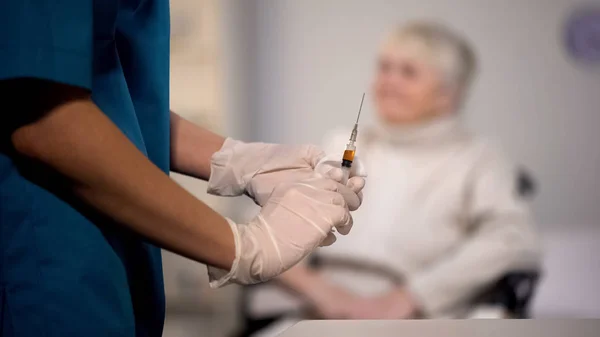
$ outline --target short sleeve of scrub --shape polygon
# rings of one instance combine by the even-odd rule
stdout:
[[[3,129],[6,113],[20,113],[18,108],[0,109],[0,336],[12,337],[31,336],[55,337],[72,336],[100,337],[109,336],[138,337],[158,337],[162,335],[165,309],[164,290],[160,249],[72,196],[57,182],[37,172],[31,173],[12,151],[5,151]],[[36,78],[88,89],[91,93],[91,99],[148,159],[168,174],[170,153],[169,90],[169,0],[0,0],[0,81],[19,78]]]
[[[0,79],[7,79],[23,77],[31,77],[44,79],[80,87],[91,89],[92,83],[93,49],[93,0],[34,1],[24,0],[3,0],[0,6],[0,68]]]

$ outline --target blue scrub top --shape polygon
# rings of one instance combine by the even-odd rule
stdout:
[[[90,209],[49,182],[57,180],[25,172],[29,166],[21,167],[14,156],[5,151],[0,153],[0,335],[5,337],[20,336],[162,336],[165,305],[160,250],[124,228]],[[93,101],[151,161],[168,175],[169,168],[169,0],[72,0],[48,1],[2,0],[0,6],[0,79],[34,77],[91,89]],[[1,107],[0,122],[10,114],[19,114],[18,109]]]

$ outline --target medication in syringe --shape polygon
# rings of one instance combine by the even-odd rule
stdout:
[[[356,150],[355,142],[356,142],[358,131],[358,124],[363,104],[364,100],[365,94],[363,93],[358,113],[357,119],[353,128],[351,134],[350,138],[345,150],[342,158],[342,162],[341,166],[343,173],[342,183],[346,183],[349,178],[350,172],[354,158]]]

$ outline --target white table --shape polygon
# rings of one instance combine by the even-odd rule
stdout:
[[[478,337],[482,336],[489,337],[600,337],[600,320],[416,320],[414,321],[303,321],[293,326],[281,334],[280,337]]]

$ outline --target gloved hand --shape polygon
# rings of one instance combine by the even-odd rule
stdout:
[[[208,270],[211,287],[218,287],[228,283],[251,284],[265,281],[280,274],[299,262],[322,243],[334,227],[338,227],[342,233],[344,228],[352,225],[352,220],[347,204],[359,204],[358,196],[345,186],[325,178],[310,178],[298,182],[283,184],[277,186],[257,217],[245,225],[238,225],[230,221],[230,225],[234,235],[236,247],[236,258],[230,271],[209,267]]]
[[[212,156],[211,163],[211,173],[208,183],[207,193],[223,196],[237,196],[246,193],[260,206],[265,205],[275,187],[280,184],[294,182],[313,177],[317,173],[323,176],[332,178],[338,181],[341,179],[340,158],[342,154],[326,157],[324,152],[314,146],[294,146],[260,143],[246,143],[228,138],[221,149]],[[356,158],[351,176],[357,178],[352,178],[348,181],[349,186],[364,186],[364,168]],[[359,205],[349,205],[350,209],[354,210]]]
[[[330,154],[325,156],[320,159],[315,168],[315,172],[320,175],[334,180],[340,183],[344,175],[341,166],[341,159],[339,155]],[[365,166],[360,159],[359,156],[355,156],[352,166],[349,173],[349,179],[345,184],[351,189],[357,193],[362,203],[362,190],[365,184],[365,179],[367,176]]]

